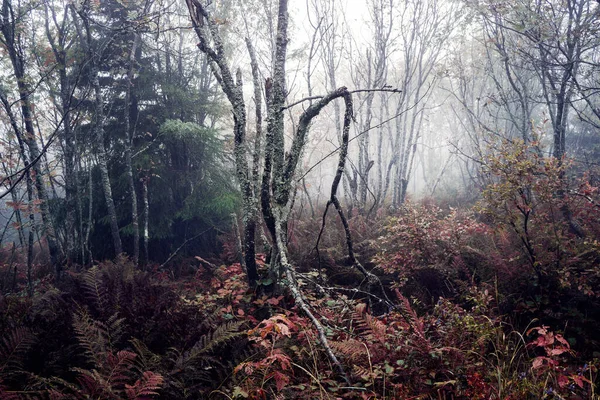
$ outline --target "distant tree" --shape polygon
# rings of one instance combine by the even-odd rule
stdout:
[[[28,154],[26,154],[24,146],[20,146],[25,168],[22,173],[28,176],[29,182],[30,168],[35,175],[34,183],[36,188],[42,220],[43,229],[47,242],[52,264],[55,268],[56,276],[60,276],[62,260],[62,250],[56,236],[54,225],[49,206],[49,198],[45,184],[48,178],[48,173],[42,169],[40,160],[43,155],[37,140],[36,130],[34,126],[34,111],[31,100],[32,89],[31,80],[26,71],[27,59],[27,47],[23,35],[23,25],[28,20],[31,4],[15,7],[10,0],[3,0],[0,19],[0,42],[8,54],[12,68],[12,73],[14,77],[21,117],[23,121],[24,129],[22,131],[12,110],[12,105],[8,100],[8,92],[4,87],[0,87],[0,92],[5,111],[9,116],[13,130],[19,141],[27,146]],[[33,201],[30,187],[28,186],[30,201]]]

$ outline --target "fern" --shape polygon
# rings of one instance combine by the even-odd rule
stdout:
[[[369,368],[358,365],[353,365],[352,369],[354,374],[357,376],[361,377],[362,379],[367,380],[371,377],[372,373],[370,369]]]
[[[213,331],[201,337],[192,350],[192,354],[205,354],[226,343],[237,337],[246,336],[246,332],[239,329],[246,323],[243,321],[231,321],[220,325]]]
[[[32,299],[32,306],[31,310],[32,314],[32,319],[40,318],[44,321],[50,321],[56,318],[57,314],[60,315],[61,311],[68,307],[68,306],[63,298],[62,294],[57,288],[49,288],[48,290],[40,294],[36,294]]]
[[[30,387],[48,395],[41,398],[47,398],[59,400],[65,399],[69,399],[69,400],[82,398],[81,391],[78,386],[55,376],[48,378],[33,374],[29,374],[30,382],[31,382]],[[31,391],[27,392],[31,394]]]
[[[136,354],[128,351],[122,350],[115,355],[110,353],[107,359],[107,366],[103,369],[107,372],[106,377],[107,382],[112,386],[124,386],[129,379],[132,370],[135,366],[134,360],[137,357]]]
[[[138,356],[136,359],[136,365],[140,371],[155,370],[160,366],[161,360],[161,356],[156,354],[149,350],[146,344],[138,339],[134,338],[130,342]]]
[[[387,329],[386,325],[381,321],[367,312],[366,309],[366,304],[362,303],[356,306],[352,316],[353,320],[357,325],[358,330],[363,334],[370,336],[370,340],[375,340],[381,342],[385,342]]]
[[[364,344],[358,340],[354,339],[349,339],[344,341],[338,342],[331,342],[331,346],[335,351],[343,356],[348,359],[348,361],[355,363],[367,360],[368,354]]]
[[[239,330],[244,323],[243,321],[231,321],[220,325],[214,330],[202,336],[189,351],[183,352],[176,349],[171,349],[171,354],[175,356],[173,359],[175,367],[182,370],[191,364],[203,361],[219,362],[212,354],[211,356],[211,352],[238,337],[246,337],[246,332]]]
[[[0,373],[6,376],[21,372],[26,354],[35,342],[34,336],[27,329],[20,327],[21,328],[16,328],[3,337],[0,343]]]
[[[425,330],[424,326],[423,319],[419,317],[414,309],[410,304],[410,302],[407,297],[403,296],[397,288],[396,290],[396,295],[400,301],[400,309],[405,320],[418,336],[424,338],[425,336]]]
[[[82,309],[74,315],[73,326],[79,343],[83,348],[88,360],[96,366],[101,365],[105,360],[115,342],[117,342],[123,332],[123,325],[124,319],[119,319],[116,314],[110,317],[106,323],[92,319],[88,312]]]
[[[160,389],[164,382],[163,377],[159,374],[154,373],[150,371],[143,372],[142,378],[136,381],[134,385],[126,385],[125,393],[126,393],[128,399],[139,399],[144,397],[158,395],[157,390]]]
[[[224,360],[217,352],[224,349],[235,339],[247,336],[247,332],[241,329],[245,322],[232,321],[220,324],[216,329],[204,334],[187,352],[176,348],[170,348],[166,357],[167,363],[172,367],[168,373],[169,388],[175,391],[176,398],[197,398],[197,393],[214,386],[215,381],[221,381],[229,377],[233,368],[239,361],[239,357],[247,357],[247,354],[242,352],[228,360]]]
[[[118,318],[118,312],[109,317],[104,325],[106,329],[109,334],[108,336],[109,340],[109,345],[111,348],[115,346],[115,344],[119,342],[124,333],[125,326],[124,321],[125,323],[125,318]]]
[[[99,366],[99,369],[91,369],[91,370],[76,368],[72,369],[80,374],[77,379],[80,385],[82,394],[85,396],[93,397],[121,399],[127,383],[131,381],[133,373],[132,372],[135,368],[135,362],[136,354],[128,351],[120,351],[116,354],[109,353],[104,364]]]
[[[87,300],[94,304],[97,310],[103,310],[107,308],[109,294],[106,286],[103,281],[103,273],[96,265],[82,274],[82,290]]]

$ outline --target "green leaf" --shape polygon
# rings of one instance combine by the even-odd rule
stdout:
[[[238,386],[236,386],[233,391],[232,396],[234,398],[242,397],[243,398],[248,398],[249,396],[249,395],[245,390]]]

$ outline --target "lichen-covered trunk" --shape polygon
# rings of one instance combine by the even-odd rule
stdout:
[[[132,232],[133,230],[133,251],[132,258],[135,265],[139,264],[139,245],[140,239],[137,197],[133,171],[132,154],[133,141],[135,129],[131,127],[132,113],[135,114],[132,109],[132,87],[137,50],[140,40],[140,34],[135,34],[131,49],[129,60],[129,68],[127,76],[124,117],[125,121],[125,163],[127,178],[131,200]]]
[[[144,267],[148,264],[149,260],[148,246],[149,238],[149,212],[148,189],[148,179],[147,177],[141,180],[142,186],[142,198],[143,204],[142,219],[143,223],[142,244],[142,262],[141,266]]]
[[[75,244],[76,236],[75,210],[77,205],[77,178],[75,172],[75,165],[74,161],[75,153],[74,134],[71,126],[70,97],[69,82],[63,66],[60,70],[61,99],[63,116],[64,156],[64,163],[65,201],[67,211],[65,221],[66,254],[68,261],[76,257],[76,248]]]
[[[210,66],[216,79],[224,92],[231,106],[234,120],[234,154],[237,178],[241,188],[243,208],[244,240],[244,257],[250,286],[255,286],[258,279],[258,273],[256,264],[255,243],[255,231],[256,227],[254,218],[256,206],[255,192],[247,154],[246,131],[247,118],[243,93],[241,70],[237,71],[235,79],[227,62],[223,43],[219,31],[218,23],[212,18],[202,3],[197,1],[187,0],[187,4],[195,31],[200,41],[197,46],[210,60]]]
[[[107,210],[107,215],[109,224],[115,253],[115,257],[122,253],[122,245],[113,197],[108,168],[108,157],[105,146],[104,140],[104,120],[103,97],[98,76],[98,67],[95,65],[91,67],[91,83],[94,89],[95,98],[94,111],[95,116],[94,125],[94,137],[96,144],[97,157],[101,180],[101,184],[104,196],[105,203]]]

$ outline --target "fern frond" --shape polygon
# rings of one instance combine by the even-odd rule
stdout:
[[[366,379],[372,375],[370,370],[369,369],[369,368],[358,365],[354,365],[352,368],[352,372],[357,376],[359,376],[364,379]]]
[[[134,385],[126,385],[125,391],[127,398],[131,400],[138,399],[150,396],[158,396],[158,391],[162,386],[164,382],[164,378],[159,374],[154,373],[150,371],[143,372],[142,378],[136,381]]]
[[[246,332],[240,330],[241,326],[246,323],[243,321],[230,321],[220,325],[213,331],[201,337],[198,342],[194,345],[190,351],[190,360],[198,356],[209,353],[220,346],[225,344],[231,340],[238,337],[245,336]]]
[[[77,380],[81,389],[80,392],[87,398],[118,399],[122,399],[124,391],[128,382],[132,381],[132,371],[135,367],[135,362],[136,354],[126,351],[121,351],[116,354],[108,354],[106,361],[99,370],[93,369],[73,368],[72,370],[78,373]]]
[[[35,339],[32,333],[25,328],[20,327],[12,330],[3,337],[0,343],[0,372],[4,375],[9,375],[18,372],[22,369],[25,357],[27,353],[34,343]]]
[[[91,318],[88,312],[82,309],[73,316],[73,326],[80,345],[84,349],[84,353],[90,362],[97,367],[102,364],[103,360],[106,358],[106,354],[109,350],[110,338],[106,325]]]
[[[85,398],[78,386],[65,380],[55,376],[48,378],[37,375],[36,374],[28,373],[29,381],[29,388],[32,389],[37,390],[48,395],[41,398],[47,398],[59,400],[66,399],[71,400]]]
[[[89,370],[78,368],[73,368],[73,372],[78,372],[77,381],[79,385],[78,392],[83,398],[114,398],[114,396],[110,396],[104,389],[109,388],[105,380],[97,370]]]
[[[130,342],[138,356],[136,359],[136,364],[139,371],[143,371],[152,370],[156,369],[161,361],[161,357],[149,350],[145,343],[135,338],[130,340]]]
[[[86,297],[86,299],[93,303],[97,310],[102,310],[107,308],[108,302],[108,291],[103,279],[103,273],[96,265],[82,274],[82,286],[83,292]]]
[[[416,342],[420,344],[416,348],[424,354],[430,353],[432,346],[430,340],[426,337],[425,326],[423,319],[419,317],[414,309],[410,304],[410,301],[396,289],[396,294],[400,301],[400,310],[406,322],[410,327],[415,336]]]
[[[118,318],[118,313],[114,313],[113,315],[109,317],[105,324],[104,324],[109,334],[109,342],[110,340],[109,346],[113,347],[115,343],[119,341],[124,333],[125,325],[124,326],[125,318]]]
[[[32,314],[32,319],[40,319],[46,321],[54,319],[60,310],[64,310],[67,306],[67,305],[63,297],[63,293],[57,288],[51,288],[38,295],[32,297],[32,306],[31,310]]]
[[[106,369],[105,367],[106,380],[110,387],[123,387],[130,379],[131,372],[135,367],[135,362],[136,354],[128,351],[122,350],[115,355],[110,353],[107,358]]]
[[[338,353],[346,358],[350,361],[355,363],[364,360],[368,357],[368,354],[365,347],[362,342],[354,339],[344,340],[346,341],[336,342],[330,342],[331,347]]]
[[[369,335],[371,340],[376,340],[381,342],[385,342],[387,329],[386,325],[381,321],[367,312],[365,304],[360,304],[355,307],[355,309],[352,315],[353,321],[355,322],[358,330],[365,335]]]

